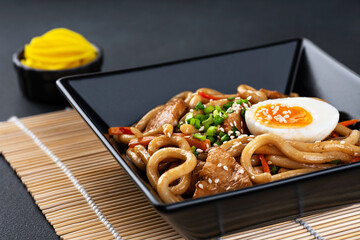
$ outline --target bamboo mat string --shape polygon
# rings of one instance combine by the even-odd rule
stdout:
[[[13,116],[8,121],[14,123],[24,132],[30,137],[63,171],[71,181],[77,189],[80,192],[96,214],[100,220],[117,240],[122,240],[119,234],[116,230],[101,212],[97,205],[92,199],[85,189],[71,172],[52,151],[45,146],[36,135],[23,124],[17,117]]]

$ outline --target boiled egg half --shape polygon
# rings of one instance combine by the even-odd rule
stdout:
[[[337,109],[324,101],[313,98],[303,97],[296,97],[292,98],[282,98],[263,101],[256,104],[247,109],[245,115],[245,120],[248,128],[252,135],[257,135],[267,133],[274,133],[286,139],[304,142],[311,142],[320,141],[327,137],[335,128],[339,120],[339,113]]]

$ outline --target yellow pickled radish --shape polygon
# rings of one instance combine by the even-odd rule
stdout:
[[[22,64],[32,68],[47,70],[57,70],[73,68],[89,63],[95,59],[97,55],[97,51],[95,47],[80,34],[65,28],[57,28],[49,31],[41,36],[34,37],[29,44],[26,44],[24,50],[24,59],[21,60]]]

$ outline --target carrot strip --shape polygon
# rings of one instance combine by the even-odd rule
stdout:
[[[338,123],[344,126],[349,126],[354,124],[358,122],[360,120],[358,119],[351,119],[353,120],[349,120],[340,122]]]
[[[360,157],[356,157],[354,158],[350,161],[350,163],[360,161]]]
[[[146,146],[155,138],[159,136],[147,136],[143,137],[134,139],[131,139],[129,143],[129,148],[132,148],[136,146],[137,145],[141,145]]]
[[[265,172],[271,173],[269,166],[265,157],[263,154],[261,154],[259,155],[263,169],[264,173]]]
[[[340,136],[337,134],[338,133],[333,132],[331,134],[332,138],[336,138]]]

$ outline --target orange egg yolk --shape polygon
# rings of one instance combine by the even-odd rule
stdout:
[[[273,128],[300,128],[309,125],[312,121],[312,117],[310,113],[303,108],[298,106],[290,106],[283,104],[277,103],[275,104],[269,104],[262,106],[258,107],[255,112],[255,119],[263,125]]]

